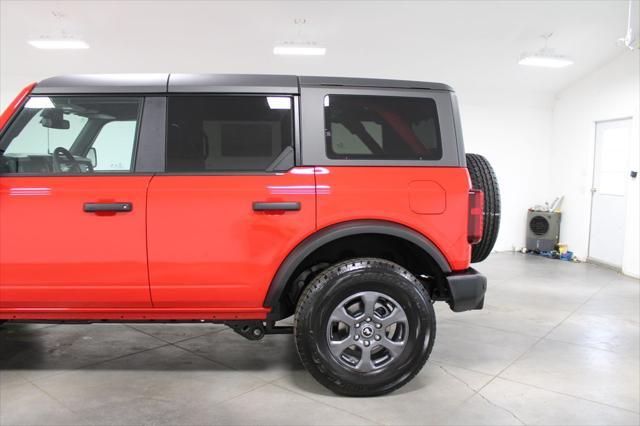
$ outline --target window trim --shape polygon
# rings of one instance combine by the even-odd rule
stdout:
[[[429,118],[435,119],[435,128],[439,149],[440,156],[437,158],[422,159],[418,158],[377,158],[367,154],[340,154],[335,152],[333,148],[333,135],[327,137],[327,124],[334,124],[328,121],[328,117],[326,113],[327,107],[323,105],[324,132],[325,154],[330,160],[365,160],[407,161],[438,161],[442,160],[444,154],[440,121],[436,100],[428,97],[406,96],[390,96],[383,96],[392,99],[400,99],[423,100],[430,101],[435,109],[435,115]],[[339,97],[343,96],[365,98],[374,98],[378,99],[384,97],[372,94],[353,95],[345,94],[332,94],[327,96],[335,96]]]
[[[25,98],[22,103],[0,133],[0,141],[23,110],[28,100],[34,97],[98,97],[121,98],[137,98],[139,101],[139,106],[136,129],[136,137],[132,151],[131,167],[129,171],[102,171],[90,173],[4,173],[0,172],[0,178],[4,177],[8,178],[21,177],[44,177],[48,178],[55,177],[98,177],[121,176],[129,176],[136,175],[145,176],[153,174],[153,172],[144,172],[140,173],[136,171],[136,165],[138,158],[138,147],[140,140],[142,124],[146,100],[149,94],[133,93],[85,93],[79,94],[57,93],[46,94],[42,93],[32,93]]]
[[[163,150],[164,164],[162,170],[156,173],[158,176],[269,176],[286,174],[292,169],[299,166],[300,144],[301,146],[300,112],[299,107],[300,103],[298,94],[286,93],[245,93],[225,92],[207,93],[203,92],[199,93],[193,93],[171,92],[166,97],[166,108],[165,121],[163,126],[165,134]],[[276,171],[258,170],[208,171],[188,171],[170,172],[166,171],[168,146],[169,106],[170,98],[175,97],[227,97],[259,97],[278,96],[292,98],[292,109],[291,132],[292,144],[290,145],[294,150],[294,160],[293,164],[289,169]]]

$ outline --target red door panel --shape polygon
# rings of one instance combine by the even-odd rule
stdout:
[[[145,238],[146,192],[151,176],[65,176],[61,177],[0,177],[0,308],[69,308],[150,307]],[[104,203],[127,202],[132,204],[132,211],[119,213],[88,213],[83,210],[84,203]]]
[[[392,221],[415,229],[431,240],[444,254],[453,270],[468,269],[470,258],[470,247],[467,241],[468,200],[469,180],[466,168],[442,167],[322,167],[323,172],[316,175],[318,196],[317,205],[319,229],[333,224],[350,220],[365,219],[376,219]]]
[[[315,231],[315,188],[312,168],[296,168],[285,174],[245,175],[155,176],[151,182],[148,197],[148,240],[150,283],[154,307],[261,308],[270,283],[281,262],[300,241]],[[300,202],[300,211],[258,212],[253,210],[252,202]]]

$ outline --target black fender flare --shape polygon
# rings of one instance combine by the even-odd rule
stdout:
[[[412,243],[427,253],[435,262],[444,274],[451,273],[450,265],[442,253],[433,242],[420,233],[408,227],[397,223],[380,220],[354,220],[333,225],[320,229],[299,243],[289,254],[281,264],[271,283],[263,304],[266,308],[276,306],[288,282],[296,269],[312,252],[330,242],[345,237],[360,234],[379,234],[397,237]]]

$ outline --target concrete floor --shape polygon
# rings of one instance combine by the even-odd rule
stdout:
[[[638,281],[592,265],[576,264],[519,254],[501,253],[476,266],[490,277],[485,310],[454,315],[444,304],[437,304],[438,329],[434,351],[423,371],[408,385],[388,397],[361,399],[345,398],[331,394],[313,380],[299,365],[291,336],[269,336],[259,342],[249,342],[224,327],[207,325],[5,325],[0,332],[0,425],[61,425],[206,424],[335,425],[368,424],[575,424],[629,425],[640,423],[640,287]]]

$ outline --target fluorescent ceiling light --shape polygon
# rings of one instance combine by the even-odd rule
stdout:
[[[273,109],[291,109],[291,102],[290,98],[286,97],[267,97],[267,101],[270,108]]]
[[[31,97],[25,105],[25,108],[30,109],[46,109],[55,108],[55,106],[49,97]]]
[[[296,55],[317,56],[321,56],[326,54],[326,48],[321,47],[299,46],[275,46],[272,52],[276,55]]]
[[[31,40],[27,42],[32,46],[36,48],[43,49],[88,49],[89,45],[85,42],[81,40],[73,39],[46,39],[41,39]]]
[[[525,54],[518,63],[521,65],[530,66],[540,67],[557,68],[561,68],[572,65],[573,61],[564,56],[560,55],[551,54],[545,53],[535,53],[531,54]]]

